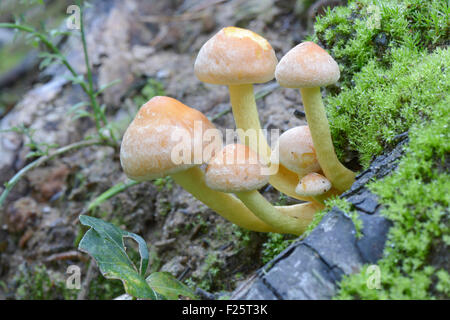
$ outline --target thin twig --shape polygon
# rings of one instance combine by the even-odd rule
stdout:
[[[84,280],[81,288],[77,296],[77,300],[86,300],[87,295],[89,292],[89,287],[91,282],[96,275],[97,273],[96,263],[91,259],[86,276]]]
[[[47,155],[41,157],[30,163],[14,175],[5,185],[5,189],[0,197],[0,208],[5,200],[9,193],[13,188],[27,172],[60,155],[72,150],[90,146],[104,144],[104,142],[100,140],[88,140],[71,144],[55,150]]]

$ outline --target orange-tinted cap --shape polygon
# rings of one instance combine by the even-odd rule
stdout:
[[[207,83],[227,85],[241,84],[262,83],[269,81],[273,79],[276,66],[278,62],[273,49],[267,40],[259,35],[249,30],[235,27],[227,27],[222,29],[215,35],[205,43],[199,52],[194,67],[195,73],[199,80]]]
[[[208,143],[203,142],[203,133],[209,129],[217,130],[211,122],[200,112],[183,104],[175,99],[168,97],[158,96],[153,98],[142,106],[134,119],[125,132],[121,145],[120,156],[121,164],[126,175],[131,179],[141,181],[157,178],[177,172],[182,171],[199,164],[194,162],[194,145],[204,149]],[[174,162],[173,149],[190,151],[186,158],[177,158]],[[201,129],[200,134],[194,134],[194,127]],[[222,147],[221,142],[217,150]],[[208,162],[209,158],[203,160]]]
[[[296,188],[296,193],[302,196],[315,196],[320,195],[325,193],[331,189],[331,184],[329,180],[321,174],[315,173],[310,173],[302,178]]]
[[[210,160],[206,169],[206,184],[212,189],[224,192],[239,192],[255,190],[267,184],[269,177],[263,174],[264,165],[259,160],[259,155],[246,146],[241,144],[229,144],[222,149],[219,153]]]
[[[339,67],[335,60],[322,48],[313,42],[303,42],[293,48],[281,59],[276,68],[275,76],[279,84],[284,87],[293,88],[302,88],[321,87],[336,83],[340,76],[340,72]]]

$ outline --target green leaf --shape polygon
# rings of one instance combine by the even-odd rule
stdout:
[[[76,120],[82,118],[86,118],[86,117],[90,118],[94,118],[93,114],[85,110],[77,110],[72,118],[72,120]]]
[[[44,155],[45,155],[45,153],[40,151],[36,151],[34,152],[29,152],[26,156],[25,158],[27,159],[35,157],[40,157]]]
[[[75,113],[82,107],[89,105],[90,104],[86,101],[82,101],[80,102],[79,102],[70,107],[68,111],[66,112],[69,114]]]
[[[132,186],[139,184],[141,182],[133,181],[126,182],[128,183],[121,182],[116,185],[115,185],[104,192],[90,203],[87,209],[89,211],[90,211],[104,202],[119,193],[127,189]]]
[[[155,272],[148,276],[146,280],[150,287],[158,293],[166,298],[170,300],[178,300],[179,296],[184,296],[189,297],[193,299],[197,299],[197,298],[191,289],[182,283],[178,280],[172,275],[168,272]]]
[[[132,296],[137,298],[152,299],[158,299],[157,295],[147,283],[144,277],[148,266],[149,258],[148,248],[144,240],[138,235],[120,229],[112,224],[99,219],[84,215],[79,217],[81,224],[91,227],[84,235],[79,244],[79,250],[87,253],[95,259],[102,274],[105,278],[112,279],[118,279],[122,281],[126,292]],[[139,253],[141,257],[139,271],[136,267],[126,253],[124,242],[125,237],[131,238],[137,242],[139,247]]]
[[[77,75],[79,76],[74,77],[76,76],[65,76],[66,79],[70,81],[74,84],[79,84],[86,83],[83,76],[81,75]]]
[[[119,79],[115,79],[117,80],[114,80],[100,87],[98,91],[95,94],[95,96],[97,96],[107,89],[121,82],[123,80]]]

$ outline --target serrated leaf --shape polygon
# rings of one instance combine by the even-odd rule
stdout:
[[[84,215],[81,215],[79,219],[82,224],[91,227],[82,238],[79,244],[79,250],[87,253],[95,259],[103,276],[109,279],[118,279],[122,281],[126,292],[136,298],[153,299],[157,299],[157,295],[153,289],[147,284],[144,277],[148,266],[149,258],[148,248],[144,240],[138,235],[120,229],[112,224],[99,219]],[[130,238],[138,242],[140,258],[141,256],[139,271],[136,267],[126,253],[126,249],[124,243],[124,238]]]
[[[191,289],[178,280],[171,274],[168,272],[155,272],[148,276],[146,280],[150,287],[158,293],[163,296],[167,299],[172,300],[178,300],[179,296],[184,296],[189,297],[193,299],[197,299],[197,298]]]

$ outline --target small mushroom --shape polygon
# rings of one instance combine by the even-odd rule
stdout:
[[[307,175],[314,172],[321,172],[321,168],[317,158],[316,153],[309,128],[308,126],[299,126],[290,129],[283,133],[279,138],[272,153],[271,160],[273,162],[279,162],[287,168],[298,175],[298,178],[295,191],[300,197],[313,199],[318,203],[322,204],[328,197],[337,193],[335,189],[332,190],[328,193],[310,194],[298,192],[301,179]]]
[[[329,180],[322,175],[318,173],[312,172],[303,177],[297,187],[296,190],[297,193],[304,196],[317,196],[327,193],[331,188],[331,184]]]
[[[343,166],[338,159],[335,153],[331,137],[329,126],[326,115],[321,96],[320,87],[336,83],[340,76],[339,66],[327,52],[313,42],[304,42],[291,49],[280,61],[277,66],[275,73],[276,79],[281,86],[291,88],[300,88],[304,106],[306,117],[316,151],[317,157],[321,167],[325,175],[330,181],[335,188],[342,192],[350,188],[354,181],[355,177],[355,173]]]
[[[278,161],[290,170],[298,174],[299,180],[310,172],[317,172],[321,169],[317,159],[315,150],[310,131],[308,126],[298,126],[288,130],[281,134],[275,147],[272,153],[271,160],[273,163]]]
[[[222,151],[213,157],[208,164],[206,171],[206,183],[212,189],[227,192],[232,192],[258,217],[263,221],[275,228],[279,233],[302,234],[312,218],[311,212],[316,210],[315,204],[293,207],[291,212],[288,210],[278,210],[256,190],[268,183],[268,177],[264,175],[264,166],[260,161],[258,154],[242,144],[231,144],[224,147]],[[295,210],[296,214],[291,213]]]
[[[154,97],[140,108],[138,113],[125,132],[121,145],[120,158],[122,167],[126,175],[131,179],[139,181],[144,181],[169,175],[188,192],[226,219],[244,228],[255,231],[267,232],[275,230],[255,216],[243,203],[231,195],[212,190],[206,186],[204,174],[199,167],[200,163],[194,163],[194,146],[199,143],[204,150],[208,146],[203,140],[203,134],[198,135],[194,133],[196,123],[203,127],[203,133],[207,130],[217,130],[211,122],[200,112],[183,104],[175,99],[167,97]],[[188,153],[186,161],[180,163],[173,160],[173,150],[180,147]],[[180,131],[185,133],[181,142],[173,138],[173,132]],[[215,148],[219,151],[223,145],[221,139],[219,144]],[[205,160],[210,160],[208,156]]]

